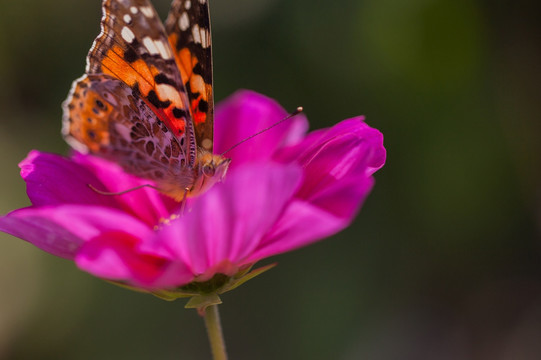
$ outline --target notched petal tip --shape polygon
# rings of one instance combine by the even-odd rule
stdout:
[[[27,179],[26,178],[29,174],[33,172],[35,167],[34,164],[35,159],[44,153],[41,152],[37,150],[31,150],[28,154],[26,158],[21,161],[18,165],[20,169],[20,174],[23,179]]]

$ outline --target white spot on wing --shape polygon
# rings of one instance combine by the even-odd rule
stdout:
[[[210,46],[210,36],[208,32],[205,28],[200,28],[196,23],[192,28],[192,34],[194,42],[201,45],[204,49]]]
[[[158,55],[165,59],[173,59],[173,54],[170,47],[168,43],[164,43],[163,41],[159,40],[154,40],[148,36],[147,36],[142,39],[143,44],[147,50],[151,55]]]
[[[201,4],[205,4],[206,2],[206,0],[199,0],[200,5]]]
[[[192,28],[192,35],[195,43],[201,43],[201,39],[199,26],[196,23]]]
[[[129,43],[130,43],[135,39],[135,35],[134,34],[128,27],[124,26],[121,31],[121,35],[123,39]]]
[[[167,59],[171,59],[172,57],[172,53],[168,44],[165,44],[163,41],[159,40],[154,41],[154,42],[162,58]]]
[[[182,31],[184,31],[188,29],[190,25],[190,23],[188,15],[186,12],[183,12],[178,21],[179,27]]]
[[[158,55],[159,53],[159,51],[154,42],[151,38],[147,36],[148,37],[143,38],[143,44],[151,55]]]
[[[143,6],[145,7],[140,7],[141,12],[146,16],[146,17],[151,18],[154,16],[154,13],[151,7],[149,6]]]
[[[201,39],[201,43],[203,48],[206,48],[210,46],[210,36],[207,30],[205,29],[200,29],[201,36],[200,34]]]
[[[136,14],[138,13],[138,8],[134,6],[131,6],[130,9],[131,13],[135,15]]]
[[[191,8],[191,1],[189,0],[185,2],[185,9],[188,10]]]
[[[128,24],[130,24],[132,20],[131,16],[129,14],[125,14],[123,17],[124,22]]]

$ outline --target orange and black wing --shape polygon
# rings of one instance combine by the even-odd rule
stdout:
[[[174,0],[168,17],[165,24],[169,42],[173,50],[175,59],[181,74],[182,80],[188,95],[195,131],[196,141],[199,147],[212,153],[213,141],[213,116],[214,106],[213,99],[211,37],[210,22],[208,0]]]
[[[104,0],[100,34],[96,39],[88,55],[86,72],[90,75],[103,74],[118,79],[127,85],[144,100],[157,116],[178,139],[183,144],[189,166],[195,162],[195,141],[188,97],[175,58],[175,54],[169,43],[164,27],[155,10],[148,0]]]
[[[151,179],[161,184],[168,179],[179,178],[178,174],[187,162],[181,144],[178,140],[140,96],[124,83],[108,75],[85,75],[74,83],[69,96],[64,105],[63,134],[68,142],[74,149],[99,155],[116,162],[126,170],[140,177]]]

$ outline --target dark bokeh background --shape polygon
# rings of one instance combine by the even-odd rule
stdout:
[[[383,131],[388,152],[387,166],[376,174],[377,184],[352,228],[308,248],[274,258],[280,266],[224,297],[221,312],[231,359],[374,359],[378,360],[427,359],[541,359],[540,181],[541,177],[540,69],[541,51],[540,6],[531,1],[431,0],[213,0],[212,4],[216,99],[220,100],[240,88],[251,88],[275,98],[290,110],[302,104],[313,128],[327,127],[350,116],[367,114],[369,124]],[[8,235],[0,236],[0,359],[210,359],[203,323],[195,311],[183,310],[184,301],[170,303],[115,287],[77,270],[72,263],[56,258]],[[100,1],[76,1],[0,0],[0,213],[28,204],[16,165],[32,149],[66,153],[68,148],[59,135],[61,106],[72,81],[83,73],[85,56],[99,29]],[[165,17],[169,0],[156,1],[156,6]]]

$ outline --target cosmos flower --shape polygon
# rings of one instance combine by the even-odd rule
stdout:
[[[73,260],[79,268],[101,278],[168,297],[187,296],[202,292],[217,292],[229,290],[251,276],[248,269],[259,260],[304,246],[338,232],[350,224],[374,184],[372,174],[384,164],[386,155],[381,133],[365,124],[362,117],[345,120],[330,128],[307,133],[307,120],[300,115],[271,129],[228,151],[226,155],[232,159],[227,178],[199,197],[188,200],[185,211],[180,215],[178,203],[150,188],[144,188],[121,195],[107,196],[90,189],[87,184],[104,191],[117,192],[150,183],[124,172],[118,165],[94,156],[75,153],[70,158],[34,150],[20,164],[22,177],[26,183],[31,206],[14,211],[0,218],[0,230],[25,240],[54,255]],[[275,101],[253,92],[241,90],[217,106],[215,122],[215,153],[222,153],[247,137],[285,117],[286,113]]]

